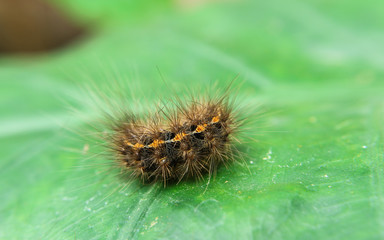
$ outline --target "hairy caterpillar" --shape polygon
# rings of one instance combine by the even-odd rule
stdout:
[[[234,142],[240,142],[237,137],[244,122],[239,116],[239,111],[234,98],[230,96],[231,83],[221,94],[219,92],[187,97],[177,95],[161,104],[155,111],[149,112],[144,115],[133,112],[129,107],[124,107],[128,103],[108,104],[113,109],[112,113],[108,113],[103,126],[108,130],[103,132],[102,138],[105,146],[109,149],[108,153],[121,169],[124,174],[136,178],[140,178],[144,183],[161,181],[165,185],[170,182],[179,182],[184,179],[201,179],[207,172],[210,176],[215,173],[219,165],[226,165],[230,162],[241,158]]]
[[[161,112],[163,116],[156,115],[146,120],[137,119],[133,114],[126,114],[124,118],[115,122],[113,128],[113,132],[111,136],[113,147],[119,160],[123,166],[132,171],[134,175],[139,176],[144,180],[160,180],[165,183],[170,180],[180,180],[186,177],[201,178],[203,172],[213,172],[219,164],[227,162],[234,156],[231,148],[232,136],[239,124],[234,117],[233,110],[226,97],[216,99],[195,99],[186,103],[178,102],[176,106],[177,111],[169,113]],[[162,121],[163,117],[167,120]]]

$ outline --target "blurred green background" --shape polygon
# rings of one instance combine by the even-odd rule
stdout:
[[[325,0],[219,1],[197,0],[150,1],[55,0],[48,3],[72,21],[65,26],[47,18],[35,22],[43,22],[46,36],[60,36],[71,40],[27,50],[33,39],[43,35],[36,24],[14,40],[5,42],[0,55],[0,239],[384,239],[384,165],[383,161],[384,65],[384,2],[376,0],[358,1],[335,1]],[[87,119],[94,119],[96,113],[84,106],[85,99],[79,87],[91,80],[100,86],[111,85],[111,79],[122,78],[139,97],[143,93],[149,102],[157,100],[156,92],[166,96],[169,90],[160,77],[157,66],[172,87],[196,88],[217,81],[223,85],[238,74],[242,86],[237,94],[248,105],[263,104],[268,114],[263,118],[269,127],[254,125],[252,131],[259,130],[258,141],[243,145],[247,167],[234,165],[229,169],[222,167],[207,188],[207,179],[199,183],[185,182],[165,189],[160,185],[142,186],[133,184],[120,191],[123,181],[97,167],[86,167],[94,161],[92,155],[84,153],[84,147],[96,152],[98,148],[72,132],[86,128],[84,119],[73,114],[69,106],[79,107]],[[23,16],[18,9],[2,0],[0,10],[0,39],[12,39],[12,31]],[[26,46],[9,48],[9,44],[20,41]],[[36,11],[31,19],[42,16],[34,7]]]

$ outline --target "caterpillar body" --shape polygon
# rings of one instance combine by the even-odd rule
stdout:
[[[169,182],[177,182],[188,178],[201,179],[204,173],[214,174],[219,165],[224,164],[234,160],[237,152],[233,142],[237,140],[236,135],[242,123],[237,116],[233,101],[229,100],[228,93],[218,97],[211,97],[191,98],[191,100],[183,100],[171,101],[173,104],[167,112],[161,109],[154,114],[150,114],[146,119],[139,118],[132,113],[123,112],[119,118],[112,119],[112,123],[107,138],[114,155],[122,168],[128,171],[133,177],[139,177],[145,182],[161,181],[165,185]]]

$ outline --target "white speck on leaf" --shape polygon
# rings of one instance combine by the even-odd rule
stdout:
[[[274,163],[273,159],[272,161],[271,158],[272,160],[271,154],[272,156],[272,149],[269,149],[269,150],[266,155],[267,156],[263,157],[263,160],[265,160],[271,163]]]
[[[150,228],[157,224],[158,222],[158,217],[156,217],[154,221],[151,222],[150,227]]]

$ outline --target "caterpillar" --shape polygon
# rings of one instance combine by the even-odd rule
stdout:
[[[204,172],[211,172],[215,170],[217,166],[233,158],[232,145],[232,135],[238,125],[233,115],[233,110],[225,97],[220,99],[200,100],[195,100],[185,103],[178,103],[176,112],[169,113],[161,112],[167,121],[161,121],[158,115],[151,117],[149,121],[138,119],[133,114],[127,114],[121,121],[117,121],[113,127],[113,134],[110,136],[112,140],[113,148],[116,152],[116,156],[123,166],[132,171],[134,175],[140,177],[145,181],[163,181],[164,183],[175,180],[179,181],[184,178],[194,177],[195,178],[201,178]]]
[[[177,183],[185,179],[201,180],[205,174],[214,175],[220,165],[227,165],[231,162],[241,158],[241,153],[236,147],[236,142],[239,143],[238,135],[242,128],[244,121],[240,119],[236,99],[229,95],[232,82],[225,90],[224,93],[206,94],[198,96],[183,97],[175,96],[156,108],[157,110],[143,116],[124,107],[119,106],[114,109],[113,114],[108,114],[105,122],[107,129],[102,138],[109,150],[108,152],[121,169],[123,173],[134,178],[140,178],[143,183],[162,182],[165,186],[173,181]]]

